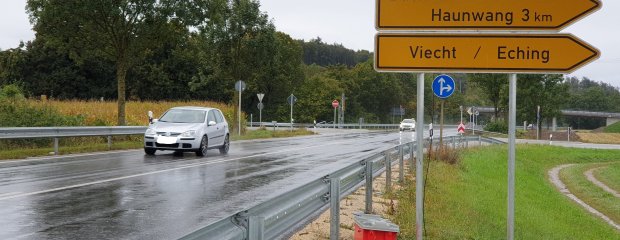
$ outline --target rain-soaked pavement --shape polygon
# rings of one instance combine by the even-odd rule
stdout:
[[[145,156],[141,150],[28,160],[0,162],[0,239],[176,239],[229,215],[250,207],[319,177],[341,166],[346,165],[394,145],[401,141],[411,141],[413,133],[381,132],[337,135],[326,135],[285,139],[236,142],[231,145],[230,153],[224,157],[216,150],[210,150],[206,157],[200,158],[189,152],[177,157],[170,152],[157,152],[157,156]]]

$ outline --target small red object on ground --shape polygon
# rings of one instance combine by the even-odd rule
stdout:
[[[375,215],[358,213],[354,213],[355,228],[354,239],[357,240],[396,240],[399,231],[399,227],[388,220],[384,219],[379,216]]]

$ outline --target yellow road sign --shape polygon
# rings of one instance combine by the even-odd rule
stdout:
[[[381,30],[421,30],[444,29],[461,29],[512,30],[559,30],[601,8],[602,4],[599,0],[376,0],[376,29]]]
[[[375,70],[380,71],[417,72],[499,72],[522,73],[568,73],[600,57],[600,51],[570,34],[424,34],[394,34],[380,33],[376,36],[375,49]]]

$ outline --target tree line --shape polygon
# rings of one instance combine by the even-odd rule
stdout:
[[[124,100],[207,100],[237,104],[238,95],[234,90],[234,82],[242,80],[248,84],[242,95],[242,110],[249,114],[258,115],[256,93],[265,93],[263,119],[288,122],[289,107],[285,99],[292,93],[299,99],[295,106],[294,122],[332,121],[333,117],[332,101],[346,95],[345,122],[357,122],[360,117],[367,122],[398,122],[402,118],[415,117],[416,97],[416,83],[414,74],[396,73],[379,73],[374,70],[373,53],[363,50],[350,50],[340,44],[327,44],[319,37],[307,41],[294,39],[287,34],[277,30],[267,14],[259,10],[260,2],[255,0],[132,0],[124,1],[28,0],[27,9],[37,38],[13,48],[0,51],[0,85],[17,84],[31,97],[43,95],[58,99],[102,99],[118,101],[118,125],[124,125]],[[542,105],[545,119],[558,115],[561,108],[606,111],[616,111],[620,105],[617,88],[585,79],[565,79],[560,75],[519,75],[518,120],[531,121],[535,114],[535,106]],[[445,102],[448,123],[459,121],[459,106],[497,106],[494,119],[504,119],[507,102],[507,76],[503,74],[455,74],[458,92]],[[440,101],[434,97],[429,85],[436,74],[426,74],[425,103],[428,116],[436,119]],[[568,121],[572,124],[593,127],[601,123],[594,120],[580,119]],[[392,108],[405,108],[405,116],[393,116]]]

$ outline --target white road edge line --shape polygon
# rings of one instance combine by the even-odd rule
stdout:
[[[586,210],[602,219],[610,225],[620,231],[620,225],[612,220],[608,217],[602,213],[592,207],[578,198],[568,190],[565,184],[561,181],[559,177],[559,173],[562,169],[574,166],[576,164],[568,164],[564,165],[561,165],[549,170],[548,174],[551,182],[553,183],[560,192],[580,205],[586,209]]]
[[[127,179],[137,177],[167,172],[179,170],[189,168],[209,165],[226,162],[239,160],[249,158],[274,154],[286,152],[295,151],[312,148],[326,146],[331,146],[346,142],[345,140],[340,142],[335,142],[327,144],[284,150],[247,156],[230,159],[224,159],[201,163],[190,164],[174,168],[150,172],[115,178],[102,180],[62,187],[39,191],[19,194],[5,197],[0,197],[0,201],[40,194],[64,190],[97,184]]]
[[[10,192],[8,193],[0,194],[0,197],[8,196],[13,195],[20,194],[23,192]]]

